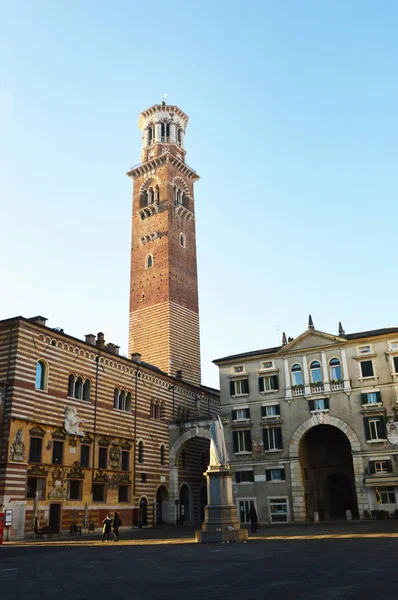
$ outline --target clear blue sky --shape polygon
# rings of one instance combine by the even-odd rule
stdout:
[[[230,354],[279,344],[282,331],[293,337],[305,330],[310,312],[318,329],[335,333],[340,319],[348,332],[398,325],[397,229],[398,51],[398,4],[391,1],[226,1],[174,2],[32,1],[0,2],[0,254],[0,317],[45,315],[50,323],[77,337],[101,330],[127,354],[131,203],[131,182],[124,173],[140,160],[139,112],[160,101],[162,93],[191,116],[186,136],[187,160],[203,177],[196,186],[196,205],[203,383],[218,386],[218,372],[211,359]]]

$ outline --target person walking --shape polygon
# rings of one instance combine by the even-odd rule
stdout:
[[[111,528],[112,520],[109,514],[107,514],[107,515],[103,521],[102,520],[103,526],[103,531],[102,542],[104,542],[106,537],[106,542],[110,541],[109,540],[109,536],[111,532]]]
[[[119,541],[119,528],[122,524],[122,522],[117,512],[115,510],[114,515],[113,522],[114,540],[112,541]]]
[[[256,511],[254,507],[254,505],[252,505],[249,511],[249,518],[251,525],[251,531],[252,533],[256,533],[257,529],[257,519],[258,519]]]

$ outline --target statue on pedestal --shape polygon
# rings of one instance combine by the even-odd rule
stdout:
[[[226,448],[223,426],[219,415],[214,418],[209,430],[211,438],[210,445],[210,461],[209,466],[210,468],[219,467],[229,467],[229,460]]]

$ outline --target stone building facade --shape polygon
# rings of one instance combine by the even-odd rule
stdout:
[[[51,527],[53,531],[68,531],[72,525],[98,527],[108,511],[118,510],[124,526],[150,526],[158,522],[199,521],[206,501],[203,465],[208,463],[209,440],[196,438],[183,445],[170,447],[169,428],[179,431],[196,417],[209,418],[219,412],[219,396],[216,390],[188,383],[144,362],[136,355],[129,359],[118,354],[118,346],[105,342],[103,334],[87,335],[85,341],[74,338],[57,329],[46,328],[46,320],[41,317],[30,319],[19,317],[0,322],[0,505],[13,511],[13,526],[9,532],[9,539],[16,539],[32,535],[34,528]],[[170,451],[174,458],[170,464]]]
[[[142,132],[142,163],[129,170],[128,175],[133,181],[130,311],[129,353],[140,351],[144,360],[171,374],[182,371],[185,380],[199,385],[201,380],[198,292],[195,221],[194,184],[200,177],[185,161],[184,138],[188,117],[180,108],[164,104],[153,106],[142,113],[138,124]]]
[[[348,509],[355,518],[396,515],[398,495],[398,327],[346,335],[340,323],[338,336],[316,330],[310,317],[308,329],[295,339],[283,337],[282,346],[228,356],[214,361],[220,372],[221,413],[225,424],[227,444],[234,473],[234,495],[241,522],[247,522],[250,505],[255,504],[261,522],[281,522],[310,520],[316,512],[320,518],[345,518]]]

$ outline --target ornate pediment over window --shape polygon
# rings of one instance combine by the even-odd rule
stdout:
[[[108,474],[101,471],[99,471],[94,478],[94,482],[99,483],[107,483],[108,481]]]
[[[67,478],[83,479],[84,477],[84,473],[78,461],[75,461],[72,466],[68,474],[67,473]]]
[[[64,428],[62,427],[55,429],[52,433],[52,437],[55,439],[64,440],[67,438],[68,434]]]
[[[110,443],[105,437],[103,437],[98,440],[98,445],[100,446],[107,447],[111,444]]]
[[[127,441],[120,440],[120,445],[123,450],[130,450],[132,447],[132,445]]]
[[[38,425],[36,425],[30,429],[29,432],[30,436],[37,437],[44,437],[45,433],[46,433],[44,429]]]
[[[81,439],[81,444],[92,444],[93,441],[91,437],[87,434],[82,438]]]
[[[32,465],[28,470],[28,475],[47,476],[49,471],[48,470],[48,469],[43,466],[37,465]]]

